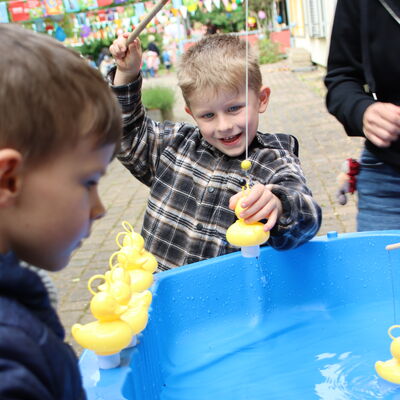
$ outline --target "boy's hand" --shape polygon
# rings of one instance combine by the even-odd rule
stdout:
[[[282,204],[278,197],[271,192],[272,185],[264,185],[257,183],[251,189],[246,191],[245,200],[242,201],[241,206],[246,209],[241,213],[240,217],[243,218],[246,223],[253,223],[264,219],[268,219],[267,223],[263,226],[265,231],[270,231],[275,225],[282,212]],[[238,201],[242,198],[244,192],[240,192],[230,198],[229,207],[230,209],[234,210]]]
[[[129,35],[128,33],[124,33],[117,38],[109,48],[110,52],[115,60],[117,67],[116,73],[114,79],[114,85],[122,85],[130,83],[136,79],[140,72],[142,60],[142,52],[139,38],[135,39],[127,48],[126,41]]]
[[[393,141],[399,140],[400,134],[400,107],[390,103],[376,102],[368,107],[365,112],[363,118],[363,128],[365,136],[374,144],[379,147],[389,147]]]

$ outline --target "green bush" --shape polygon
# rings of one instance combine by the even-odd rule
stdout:
[[[172,111],[175,101],[175,97],[174,90],[170,88],[163,86],[152,86],[142,89],[142,101],[145,108],[149,110],[154,109],[159,109],[161,112],[164,119],[172,120]]]
[[[175,101],[174,91],[170,88],[162,86],[154,86],[150,87],[142,89],[142,101],[145,108],[150,109],[157,109],[164,110],[168,111],[172,109]]]
[[[264,38],[259,41],[258,47],[259,45],[259,63],[261,64],[265,64],[274,63],[279,61],[282,59],[282,55],[279,52],[279,45],[276,43],[267,38]]]

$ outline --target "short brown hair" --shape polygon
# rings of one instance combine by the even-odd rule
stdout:
[[[195,93],[200,93],[206,89],[212,89],[215,93],[219,90],[239,90],[245,86],[246,66],[246,42],[238,37],[240,36],[229,34],[217,34],[206,36],[191,47],[182,55],[179,65],[178,72],[178,83],[182,91],[183,97],[189,106],[189,98]],[[249,45],[248,47],[248,84],[249,88],[257,92],[261,89],[262,83],[262,78],[259,65],[258,60]]]
[[[38,164],[77,144],[84,137],[93,137],[96,147],[119,142],[122,130],[121,112],[118,104],[106,82],[98,71],[92,67],[76,52],[67,48],[59,42],[49,36],[36,33],[12,24],[0,24],[0,148],[11,147],[21,152],[27,164]]]

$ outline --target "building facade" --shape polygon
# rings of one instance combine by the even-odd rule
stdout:
[[[276,0],[275,12],[279,13],[282,8],[282,1],[285,1],[285,10],[287,22],[291,35],[291,47],[298,48],[303,48],[310,53],[312,62],[322,66],[326,66],[329,48],[330,38],[333,20],[336,4],[336,0]]]

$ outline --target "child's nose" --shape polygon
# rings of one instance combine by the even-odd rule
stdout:
[[[218,119],[218,131],[222,132],[229,131],[233,128],[233,126],[230,118],[226,116],[220,116]]]
[[[91,209],[91,214],[90,216],[91,220],[96,220],[102,218],[106,214],[106,210],[98,194],[96,194],[94,203]]]

